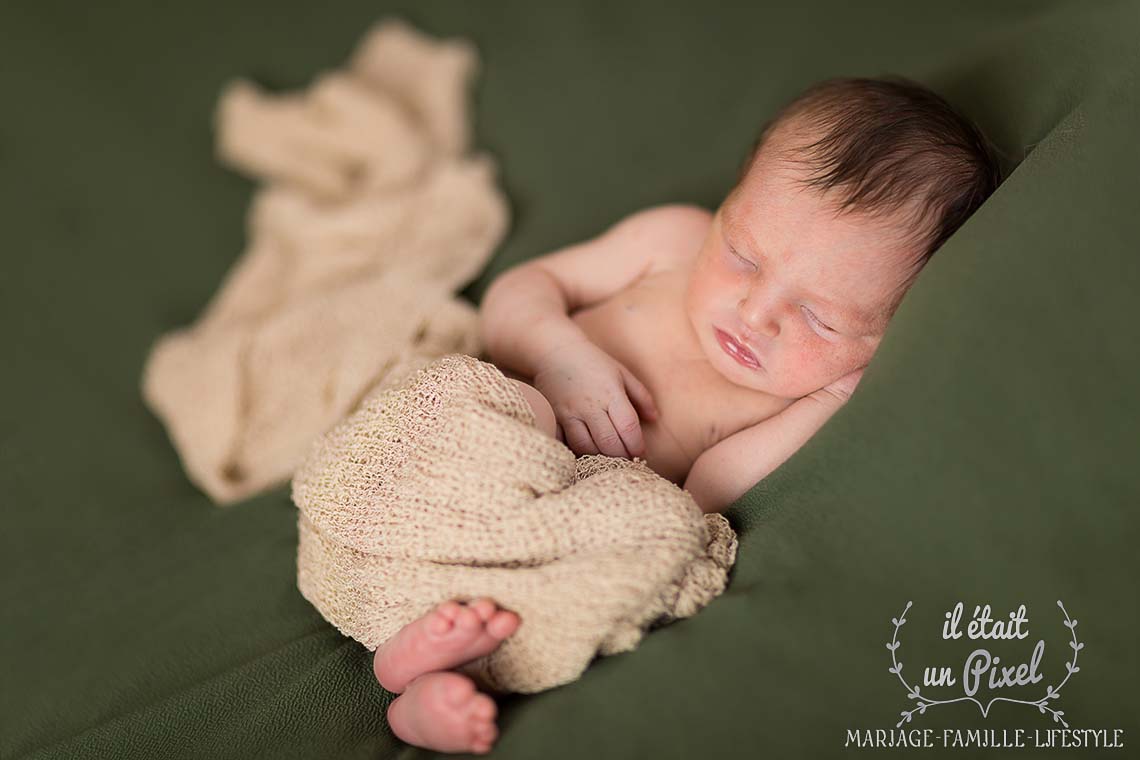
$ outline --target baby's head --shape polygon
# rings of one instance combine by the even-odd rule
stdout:
[[[932,91],[905,80],[840,79],[816,85],[780,111],[765,128],[741,168],[738,183],[721,204],[692,271],[686,294],[686,310],[710,363],[732,382],[786,398],[802,397],[869,363],[897,306],[927,260],[995,189],[1001,177],[994,151],[980,131]],[[722,343],[725,333],[746,346],[755,361],[733,359],[734,346]]]

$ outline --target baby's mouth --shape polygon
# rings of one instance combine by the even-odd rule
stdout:
[[[720,329],[714,327],[714,333],[719,344],[724,352],[733,358],[738,363],[750,369],[757,370],[761,367],[759,361],[752,351],[731,335]]]

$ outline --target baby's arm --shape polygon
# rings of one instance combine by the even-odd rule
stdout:
[[[528,379],[553,410],[558,437],[578,455],[596,453],[629,458],[645,454],[640,422],[656,419],[657,411],[647,387],[626,367],[593,343],[570,317],[570,312],[608,299],[663,263],[678,246],[677,235],[695,235],[698,222],[707,225],[707,213],[699,208],[672,204],[648,209],[626,217],[600,237],[530,261],[499,276],[486,291],[480,310],[481,334],[488,355],[495,364]]]
[[[861,368],[847,375],[828,386],[796,401],[778,414],[732,435],[717,443],[699,455],[691,468],[684,485],[703,512],[722,512],[800,449],[851,396],[863,373]]]
[[[625,288],[659,263],[657,259],[673,247],[666,244],[665,236],[675,235],[678,220],[696,216],[698,212],[679,203],[648,208],[628,216],[597,237],[524,262],[502,273],[493,280],[480,304],[480,331],[487,353],[495,364],[530,378],[540,369],[542,357],[554,349],[576,341],[588,340],[583,331],[568,316],[575,311],[602,302]]]

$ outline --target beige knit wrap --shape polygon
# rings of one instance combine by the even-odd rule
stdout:
[[[434,40],[399,19],[389,19],[371,29],[345,68],[321,76],[302,93],[267,94],[245,80],[230,84],[221,95],[216,117],[218,158],[263,182],[248,212],[248,246],[195,324],[165,334],[154,345],[143,372],[142,391],[145,401],[166,426],[189,478],[222,506],[288,480],[313,439],[350,411],[390,368],[409,354],[478,353],[477,310],[454,294],[483,269],[508,228],[507,202],[497,186],[495,161],[487,154],[467,155],[470,128],[466,89],[479,61],[474,46],[462,39]]]
[[[533,411],[515,385],[493,365],[470,356],[455,353],[434,360],[422,357],[401,366],[347,418],[316,441],[293,479],[293,498],[299,509],[298,585],[303,595],[338,629],[372,649],[444,600],[488,596],[520,615],[523,624],[494,652],[463,667],[485,690],[530,693],[576,680],[596,654],[606,655],[634,649],[650,625],[694,614],[723,590],[737,550],[736,536],[722,514],[703,515],[688,493],[649,469],[643,461],[593,455],[577,458],[566,446],[535,427]]]

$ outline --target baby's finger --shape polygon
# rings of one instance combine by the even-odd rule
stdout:
[[[841,402],[845,402],[850,399],[861,379],[864,368],[860,368],[851,372],[830,384],[820,391],[830,394]]]
[[[608,410],[610,420],[621,439],[627,452],[632,456],[643,456],[645,452],[642,433],[638,416],[628,398],[623,394],[619,394],[618,398],[614,399]]]
[[[566,437],[566,444],[575,454],[582,455],[600,453],[586,425],[581,419],[571,418],[566,420],[563,430]]]
[[[629,397],[641,418],[648,422],[656,420],[658,416],[658,411],[651,394],[645,386],[626,368],[622,367],[621,372],[623,382]]]
[[[600,410],[598,414],[587,419],[587,423],[593,440],[597,446],[599,453],[612,457],[631,458],[622,440],[605,410]]]

